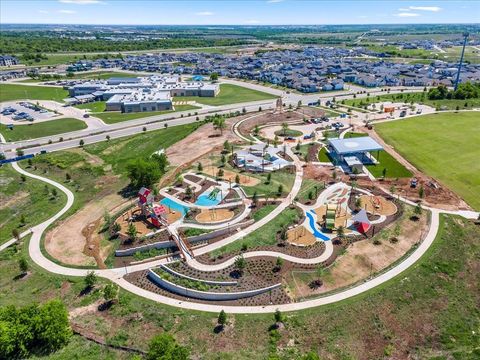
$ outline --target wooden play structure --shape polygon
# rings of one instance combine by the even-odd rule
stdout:
[[[325,228],[328,230],[332,231],[335,227],[335,220],[337,211],[337,207],[336,205],[328,204],[326,209],[325,224]]]

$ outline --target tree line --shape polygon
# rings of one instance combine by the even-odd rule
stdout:
[[[460,83],[457,90],[450,90],[444,85],[439,85],[438,87],[430,89],[428,93],[428,98],[431,100],[456,99],[464,100],[465,99],[469,99],[480,98],[480,82],[475,83],[469,82]]]

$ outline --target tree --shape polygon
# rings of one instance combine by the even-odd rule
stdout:
[[[44,355],[57,350],[67,344],[72,334],[68,319],[68,313],[63,303],[58,300],[52,300],[42,305],[34,304],[22,308],[18,308],[12,305],[0,308],[0,358],[5,359],[28,358],[32,355],[40,353]]]
[[[166,154],[164,153],[160,153],[162,154],[153,154],[151,157],[152,160],[156,162],[161,173],[164,174],[169,164],[169,162]]]
[[[111,304],[116,298],[118,294],[118,286],[112,283],[108,283],[104,288],[103,290],[103,294],[104,300],[108,303],[106,304]]]
[[[106,135],[106,140],[109,141],[110,141],[111,138],[110,135]]]
[[[203,172],[203,166],[201,162],[198,162],[197,169],[197,170],[199,173]]]
[[[360,197],[357,197],[355,200],[355,207],[357,210],[361,208],[362,208],[363,204],[362,206],[362,201]]]
[[[82,138],[79,142],[79,146],[82,147],[84,146],[84,141]]]
[[[221,310],[218,317],[217,322],[219,326],[223,329],[227,322],[227,316],[224,310]]]
[[[312,351],[308,353],[301,357],[301,360],[320,360],[320,358],[317,353],[316,353]]]
[[[12,235],[17,241],[20,240],[20,234],[18,230],[19,229],[14,228],[13,230],[12,228]]]
[[[422,214],[422,210],[421,203],[417,203],[417,204],[414,209],[414,214],[415,214],[417,218]]]
[[[333,181],[336,181],[337,177],[337,174],[335,170],[333,170],[332,173],[332,177]]]
[[[288,123],[284,122],[281,124],[282,130],[283,137],[284,136],[286,136],[287,132],[289,128],[289,127]]]
[[[341,239],[343,239],[345,235],[345,230],[343,226],[339,226],[336,231],[337,232],[337,236]]]
[[[387,172],[387,168],[383,168],[382,172],[382,176],[385,180]]]
[[[156,181],[158,181],[162,174],[157,162],[152,160],[137,159],[129,161],[126,167],[128,176],[130,180],[133,187],[138,188],[143,186],[148,187],[152,186]]]
[[[131,223],[128,225],[127,234],[132,241],[136,241],[135,240],[137,237],[137,233],[138,233],[137,229],[133,223]]]
[[[88,289],[92,289],[98,281],[98,278],[94,271],[89,271],[85,277],[84,280],[85,288]]]
[[[223,178],[224,174],[224,170],[223,169],[219,169],[217,175],[219,178]]]
[[[255,125],[253,132],[255,136],[258,136],[260,131],[259,125]]]
[[[27,260],[23,255],[18,261],[19,270],[20,270],[23,275],[27,273],[29,266]]]
[[[58,192],[56,188],[54,187],[51,192],[53,198],[56,198],[58,196]]]
[[[301,145],[300,141],[298,141],[295,148],[297,152],[300,151]]]
[[[146,360],[189,360],[189,352],[187,348],[182,346],[178,345],[172,335],[167,333],[163,333],[153,337],[149,343],[148,352],[146,356]]]
[[[240,178],[239,174],[236,174],[235,178],[235,182],[236,184],[240,184]]]
[[[26,218],[24,214],[21,214],[20,216],[20,220],[19,222],[21,227],[25,226],[26,222]]]
[[[143,132],[146,132],[147,130],[148,129],[144,126],[142,129]]]
[[[224,166],[226,162],[226,158],[224,154],[222,154],[221,157],[221,162],[223,166]]]
[[[282,268],[283,264],[283,259],[281,257],[277,257],[276,262],[276,267],[279,271]]]
[[[227,139],[224,143],[223,146],[225,152],[229,152],[230,151],[232,146]]]
[[[118,234],[121,230],[121,225],[119,223],[115,222],[114,222],[112,226],[111,231],[114,235],[118,235]]]
[[[68,173],[66,173],[65,176],[67,182],[69,182],[71,179],[71,175]]]
[[[185,195],[187,198],[191,198],[193,196],[193,192],[191,187],[188,184],[185,190]]]
[[[270,184],[271,182],[271,180],[272,176],[270,172],[267,174],[267,182],[265,183]]]
[[[214,82],[218,81],[219,76],[218,73],[214,72],[210,74],[210,79],[213,83]]]
[[[421,199],[423,199],[425,194],[424,188],[423,185],[420,185],[418,192],[420,200]]]
[[[20,177],[21,182],[24,182],[22,183],[26,182],[27,179],[25,175],[23,174],[21,174]]]
[[[276,323],[282,323],[283,321],[283,315],[279,309],[276,309],[276,310],[274,314],[274,319]]]
[[[254,193],[252,197],[252,202],[254,207],[256,207],[258,202],[258,196],[257,191],[254,191]]]
[[[223,131],[226,127],[225,119],[222,117],[216,117],[213,122],[213,126],[215,130],[220,130],[220,134],[223,135]]]
[[[277,193],[279,196],[282,195],[283,191],[283,184],[279,184],[278,188]]]

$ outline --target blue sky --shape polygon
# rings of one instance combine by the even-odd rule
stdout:
[[[407,23],[480,23],[480,1],[446,1],[442,0],[408,1],[379,0],[375,1],[345,0],[330,1],[326,0],[251,0],[183,1],[89,0],[52,0],[48,1],[10,0],[0,0],[0,23],[7,23],[123,24],[150,24],[159,25],[182,24],[215,25],[228,24],[251,25],[312,24],[384,24]]]

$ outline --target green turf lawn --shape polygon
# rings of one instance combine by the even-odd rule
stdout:
[[[72,118],[61,118],[63,119],[54,120],[26,125],[18,125],[14,126],[13,130],[9,130],[5,125],[0,125],[0,131],[5,137],[7,141],[15,141],[31,139],[50,136],[83,129],[88,128],[84,121]]]
[[[91,113],[91,116],[97,117],[101,119],[108,124],[112,124],[141,118],[172,113],[177,112],[184,111],[200,109],[198,107],[191,105],[179,105],[175,106],[175,110],[156,111],[150,112],[123,113],[115,112]]]
[[[443,113],[429,115],[375,125],[376,131],[401,154],[423,172],[439,180],[462,197],[470,205],[477,210],[480,210],[480,135],[480,124],[478,112],[464,112],[462,113]]]
[[[331,162],[331,160],[326,149],[326,147],[322,147],[319,152],[318,155],[318,161],[323,162]]]
[[[383,177],[383,168],[387,169],[386,178],[398,178],[411,177],[412,173],[408,170],[394,158],[390,154],[385,151],[378,152],[374,152],[370,153],[380,162],[375,165],[365,165],[369,171],[374,177],[379,178]]]
[[[83,109],[90,110],[90,112],[95,113],[100,113],[105,111],[105,107],[106,101],[94,101],[96,102],[91,102],[77,105],[73,106],[80,109]]]
[[[63,99],[68,97],[68,91],[62,89],[58,87],[36,86],[22,85],[18,84],[2,84],[0,87],[0,102],[26,99],[33,100],[52,100],[62,102]]]
[[[364,137],[368,136],[367,134],[363,133],[347,132],[344,136],[345,139],[349,138],[353,138]]]
[[[292,346],[280,347],[267,329],[274,323],[273,314],[243,315],[228,314],[230,334],[221,338],[224,347],[219,348],[219,335],[212,332],[219,314],[183,310],[146,300],[120,289],[118,302],[103,317],[96,313],[83,314],[72,321],[110,341],[118,339],[119,329],[126,329],[122,332],[123,344],[145,350],[152,335],[161,332],[169,332],[182,344],[191,348],[193,355],[206,359],[264,360],[270,357],[285,360],[301,360],[301,355],[313,349],[323,359],[374,359],[411,357],[429,360],[478,359],[478,329],[480,325],[480,312],[478,307],[480,275],[476,268],[480,254],[480,228],[469,221],[445,215],[442,219],[440,230],[431,248],[417,264],[390,281],[362,295],[335,304],[284,314],[285,327],[280,333],[279,343],[297,339]],[[0,253],[0,306],[29,304],[35,301],[42,303],[51,298],[60,298],[71,309],[88,305],[100,298],[104,280],[88,295],[80,296],[84,279],[58,276],[40,268],[30,261],[30,275],[18,281],[14,278],[19,274],[18,259],[27,255],[28,242]],[[75,335],[67,346],[54,353],[36,357],[45,360],[80,359],[85,360],[108,359],[132,359],[132,355],[93,343]],[[132,314],[137,314],[142,320],[132,321]],[[145,327],[151,330],[145,334]]]
[[[217,106],[229,104],[264,100],[273,99],[277,96],[263,92],[255,90],[249,89],[245,87],[229,84],[220,84],[220,91],[216,97],[175,97],[173,101],[195,101],[202,104],[214,106]]]
[[[287,208],[272,220],[258,229],[246,236],[234,242],[208,253],[213,257],[231,252],[240,250],[245,243],[249,248],[259,246],[265,246],[277,244],[276,233],[286,226],[292,225],[295,221],[301,217],[301,212],[295,208]]]
[[[52,216],[62,208],[66,202],[66,197],[64,193],[58,190],[56,197],[51,194],[53,187],[49,185],[46,189],[44,182],[26,177],[26,181],[22,181],[20,174],[13,169],[10,165],[2,165],[0,171],[0,244],[12,238],[12,230],[16,229],[21,233],[29,228],[46,220]],[[25,224],[21,225],[21,218],[22,214],[25,218]]]
[[[480,99],[471,99],[461,100],[457,99],[433,100],[428,99],[427,93],[421,92],[417,92],[415,93],[409,93],[389,94],[377,96],[370,96],[369,98],[355,99],[350,99],[344,100],[346,105],[361,107],[371,104],[385,101],[411,103],[418,103],[425,104],[438,109],[444,106],[450,110],[455,110],[457,106],[461,109],[470,109],[473,107],[480,107]]]
[[[301,202],[305,202],[311,200],[316,200],[314,199],[309,199],[309,193],[311,192],[314,198],[315,196],[315,187],[317,187],[317,196],[322,192],[323,188],[323,183],[310,179],[304,178],[302,181],[301,187],[297,196],[297,199]]]

